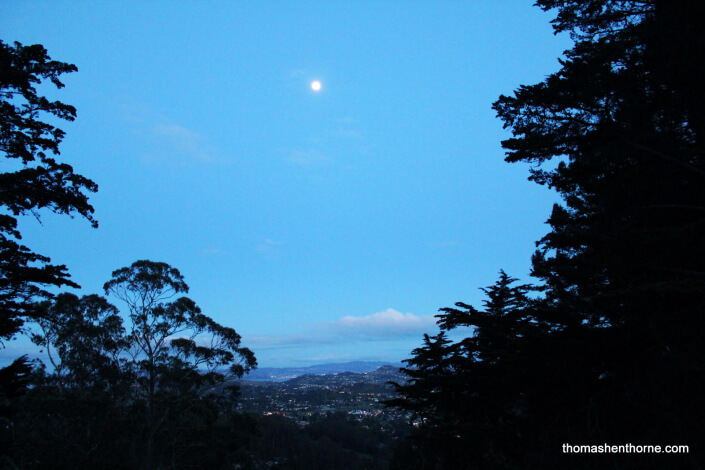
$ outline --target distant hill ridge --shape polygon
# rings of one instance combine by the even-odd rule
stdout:
[[[243,377],[243,380],[266,381],[284,381],[307,375],[323,375],[347,373],[353,373],[362,374],[375,371],[386,366],[397,370],[402,364],[396,364],[388,362],[364,361],[357,361],[345,363],[336,363],[316,365],[305,367],[292,367],[276,368],[268,367],[256,369],[247,375]]]
[[[395,382],[399,383],[407,381],[408,377],[400,371],[398,366],[384,365],[377,369],[372,371],[360,373],[356,372],[343,372],[332,374],[306,374],[287,380],[284,384],[294,387],[306,385],[342,385],[363,384],[386,385],[390,382]]]

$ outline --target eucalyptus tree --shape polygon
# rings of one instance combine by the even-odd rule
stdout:
[[[67,388],[88,393],[111,389],[114,394],[125,382],[122,371],[125,361],[121,356],[127,344],[123,322],[116,307],[97,295],[90,295],[81,297],[68,293],[61,293],[52,301],[46,301],[41,304],[41,313],[35,320],[38,329],[30,334],[32,341],[43,348],[53,370],[49,376],[61,391]]]
[[[233,329],[219,324],[204,314],[194,301],[184,295],[189,289],[180,272],[166,263],[142,260],[113,272],[112,277],[104,286],[105,294],[112,294],[126,304],[130,320],[125,339],[130,360],[127,364],[138,386],[139,396],[146,402],[147,456],[147,467],[152,469],[156,435],[170,413],[183,413],[187,407],[198,403],[198,398],[211,391],[230,377],[239,377],[256,366],[255,353],[241,345],[241,336]],[[195,401],[187,401],[193,396]]]
[[[66,469],[97,468],[134,468],[121,456],[130,445],[130,437],[140,434],[133,411],[135,402],[130,395],[132,384],[123,354],[126,346],[125,329],[117,308],[98,295],[77,296],[70,293],[62,293],[40,304],[30,336],[33,342],[42,348],[49,363],[36,368],[31,375],[30,387],[23,396],[15,400],[15,412],[12,418],[12,435],[11,460],[4,462],[8,468]]]
[[[240,376],[257,365],[254,353],[241,345],[241,338],[234,329],[221,325],[202,313],[194,301],[184,296],[188,288],[180,271],[164,263],[139,261],[115,271],[105,286],[105,292],[123,301],[127,309],[121,312],[105,298],[95,295],[80,297],[65,292],[40,305],[32,340],[46,351],[50,367],[35,371],[31,389],[21,401],[15,423],[16,434],[13,461],[15,466],[30,465],[39,468],[190,468],[196,463],[224,469],[248,459],[242,452],[251,430],[247,420],[235,411],[236,387],[226,381]],[[63,459],[51,457],[61,451]],[[37,428],[49,434],[43,438]]]

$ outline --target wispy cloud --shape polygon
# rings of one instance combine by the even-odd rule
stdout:
[[[203,250],[202,249],[202,253],[206,255],[225,255],[230,253],[228,251],[217,248],[208,248]]]
[[[185,126],[174,123],[174,119],[159,110],[140,102],[136,102],[128,98],[119,107],[122,117],[130,126],[137,137],[143,140],[140,145],[147,150],[139,156],[144,161],[154,164],[163,165],[188,167],[214,161],[214,154],[218,154],[217,148],[210,144],[207,138]]]
[[[349,116],[348,116],[337,119],[337,123],[348,125],[356,125],[358,121],[356,119]]]
[[[284,243],[280,241],[268,238],[263,241],[257,244],[256,251],[261,254],[268,255],[274,255],[280,252],[280,248]]]
[[[296,69],[292,69],[289,73],[289,77],[293,78],[306,77],[310,76],[312,72],[308,69],[304,68],[298,68]]]
[[[302,333],[304,332],[284,335],[255,335],[247,336],[243,339],[247,346],[255,350],[270,350],[300,348],[307,348],[312,346],[329,345],[335,344],[339,342],[339,338],[314,332]]]
[[[171,151],[199,162],[213,161],[212,153],[207,150],[202,137],[198,134],[182,126],[176,125],[157,125],[152,130],[154,135],[162,139],[169,146]]]
[[[307,149],[303,150],[295,149],[288,152],[287,161],[300,166],[315,166],[327,163],[332,159],[318,149]]]
[[[359,131],[352,129],[340,127],[335,131],[338,136],[358,139],[362,137],[361,133]]]
[[[346,316],[334,321],[315,324],[302,331],[284,335],[254,335],[246,338],[248,345],[254,349],[268,350],[275,349],[304,348],[326,345],[341,345],[371,341],[390,341],[405,338],[419,338],[425,333],[437,331],[436,320],[432,315],[418,316],[411,313],[403,313],[391,308],[383,311],[364,316]]]
[[[336,136],[345,138],[354,139],[361,139],[363,136],[362,132],[359,129],[359,125],[357,120],[351,117],[344,117],[336,120],[336,126],[333,131]]]

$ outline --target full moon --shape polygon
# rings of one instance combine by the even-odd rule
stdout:
[[[320,91],[322,87],[321,81],[315,80],[311,82],[311,89],[314,91]]]

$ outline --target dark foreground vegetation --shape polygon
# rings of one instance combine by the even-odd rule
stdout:
[[[398,440],[393,430],[383,426],[376,419],[371,417],[358,420],[349,414],[330,412],[322,415],[313,415],[305,426],[298,425],[296,421],[280,415],[265,416],[257,418],[258,430],[252,441],[252,455],[254,468],[275,468],[283,470],[325,470],[329,469],[344,470],[380,470],[389,468],[389,463]]]
[[[225,385],[257,365],[253,353],[241,345],[239,334],[202,314],[178,270],[164,263],[141,261],[115,271],[105,285],[105,295],[52,294],[58,287],[78,287],[70,278],[67,268],[21,244],[17,217],[39,214],[40,210],[81,217],[97,228],[88,196],[98,185],[57,160],[63,132],[50,123],[75,119],[75,108],[37,95],[36,85],[49,81],[61,89],[60,75],[78,70],[72,65],[51,60],[42,46],[0,43],[0,147],[7,164],[0,176],[0,338],[6,342],[25,332],[49,354],[49,368],[20,358],[0,371],[0,466],[13,469],[366,468],[431,469],[701,469],[705,464],[705,367],[705,86],[705,30],[702,26],[702,0],[538,0],[537,6],[555,12],[554,29],[571,34],[575,44],[566,54],[559,71],[496,102],[493,107],[513,136],[503,142],[508,162],[529,162],[530,179],[555,191],[563,198],[548,217],[549,231],[538,243],[533,262],[534,283],[522,284],[501,270],[498,281],[483,289],[488,298],[481,308],[461,303],[438,314],[441,334],[427,337],[406,362],[410,381],[396,384],[397,397],[387,403],[412,417],[408,440],[393,441],[377,423],[334,413],[317,416],[304,426],[283,417],[250,415],[237,410],[238,388]],[[565,453],[565,445],[686,445],[689,451],[676,454]],[[449,332],[471,326],[473,334],[451,342]]]
[[[392,403],[415,414],[419,426],[394,468],[415,469],[554,469],[701,469],[705,463],[705,403],[703,399],[705,344],[705,99],[704,75],[705,31],[701,24],[703,1],[697,0],[611,1],[603,0],[538,0],[541,9],[556,9],[555,31],[570,33],[575,42],[556,72],[538,84],[519,88],[512,96],[501,96],[493,106],[513,136],[504,142],[508,162],[529,162],[531,180],[555,190],[562,198],[549,217],[550,232],[537,242],[532,273],[538,284],[521,285],[502,271],[498,281],[484,290],[488,298],[481,308],[461,303],[438,314],[439,335],[427,338],[406,363],[413,380],[396,388],[402,397]],[[581,454],[563,453],[563,445],[631,445],[687,445],[690,452],[675,454],[596,453]],[[460,327],[473,327],[474,335],[453,343],[446,334]]]

